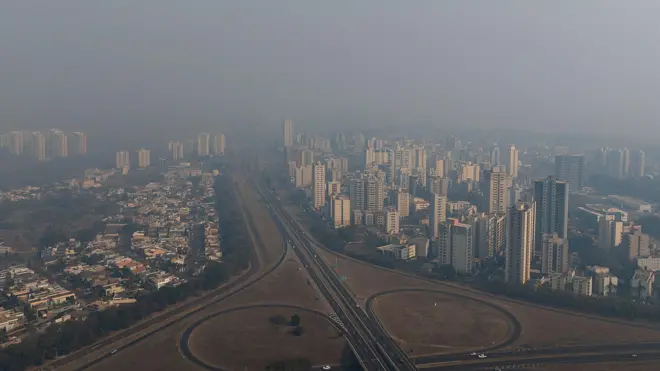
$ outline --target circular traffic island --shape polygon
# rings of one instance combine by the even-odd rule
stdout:
[[[397,290],[374,295],[368,303],[368,308],[389,334],[400,346],[407,353],[414,356],[437,354],[461,353],[466,351],[494,349],[512,343],[520,336],[520,326],[515,317],[500,307],[472,297],[430,290]]]
[[[321,313],[301,308],[282,306],[256,306],[232,309],[218,313],[196,323],[185,332],[181,342],[181,348],[186,358],[209,370],[263,370],[279,362],[298,363],[309,363],[313,365],[339,364],[347,348],[346,340],[333,324]]]

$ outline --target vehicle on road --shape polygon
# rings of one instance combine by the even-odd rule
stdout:
[[[468,355],[472,356],[476,356],[479,354],[475,352],[473,352]]]
[[[118,352],[117,351],[119,350],[115,349],[111,351],[110,354],[114,354]]]
[[[631,357],[635,358],[639,356],[637,354],[633,354],[632,353]]]
[[[484,359],[488,357],[484,354],[482,353],[477,356],[479,359]]]
[[[329,370],[332,368],[328,365],[326,365],[321,368],[324,370]]]

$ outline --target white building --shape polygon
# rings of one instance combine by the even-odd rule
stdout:
[[[397,260],[405,260],[414,259],[416,255],[416,248],[415,244],[400,245],[394,244],[391,244],[383,246],[377,247],[378,251],[382,254],[386,256],[391,257]]]
[[[313,195],[312,193],[313,201],[313,205],[314,209],[319,210],[325,206],[326,200],[326,169],[324,164],[318,163],[314,166],[313,174]]]
[[[391,207],[386,210],[385,217],[386,217],[385,226],[386,233],[391,234],[399,234],[400,229],[399,225],[400,213],[395,208]]]
[[[440,224],[446,221],[446,205],[447,201],[446,197],[433,194],[431,204],[430,206],[429,221],[431,232],[431,236],[433,240],[438,240],[438,229]]]
[[[519,203],[510,209],[507,218],[506,252],[505,280],[512,283],[525,284],[530,277],[530,272],[531,260],[534,249],[535,223],[535,203]]]
[[[351,225],[351,218],[350,201],[349,197],[341,195],[337,195],[331,199],[330,212],[331,218],[333,221],[335,228],[339,228],[349,226]]]

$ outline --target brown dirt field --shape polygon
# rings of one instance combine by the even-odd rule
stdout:
[[[522,324],[522,334],[520,340],[512,346],[516,347],[525,344],[535,347],[548,347],[560,345],[587,344],[609,344],[639,342],[660,342],[660,327],[656,324],[629,322],[621,320],[598,317],[569,311],[546,308],[509,300],[471,289],[457,284],[433,282],[364,264],[345,257],[334,254],[318,248],[317,253],[332,264],[338,263],[337,273],[349,277],[345,282],[348,288],[355,293],[357,297],[363,299],[380,292],[396,289],[420,288],[467,295],[498,305],[513,314]],[[414,303],[400,303],[399,310],[406,306],[414,306]]]
[[[255,308],[236,311],[220,315],[210,320],[192,333],[190,340],[190,348],[203,362],[230,370],[241,370],[245,368],[255,370],[263,370],[268,363],[289,358],[307,358],[315,365],[339,363],[346,343],[343,337],[326,318],[315,313],[288,308],[278,307],[274,308]],[[301,324],[304,329],[303,335],[298,337],[290,333],[292,328],[286,325],[274,325],[268,320],[273,316],[281,316],[287,319],[295,312],[301,317]]]
[[[412,349],[412,355],[447,353],[453,353],[489,347],[506,341],[513,332],[514,328],[510,320],[502,313],[493,308],[469,299],[436,293],[424,292],[398,292],[376,297],[372,303],[372,309],[388,332],[405,349]],[[415,303],[407,305],[401,305],[401,303]]]

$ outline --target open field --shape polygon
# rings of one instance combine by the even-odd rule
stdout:
[[[463,352],[473,349],[485,348],[505,342],[515,332],[514,325],[504,313],[477,301],[438,293],[405,291],[391,293],[376,297],[371,304],[374,312],[390,335],[405,349],[414,355]]]
[[[315,365],[339,363],[346,344],[344,338],[326,318],[316,313],[281,307],[257,308],[239,310],[220,315],[209,320],[193,332],[190,338],[190,347],[194,354],[207,364],[221,367],[228,370],[262,370],[271,362],[292,358],[307,358]],[[300,316],[303,333],[300,337],[292,334],[293,327],[285,323],[294,313]],[[277,318],[283,323],[272,323],[271,318]]]

